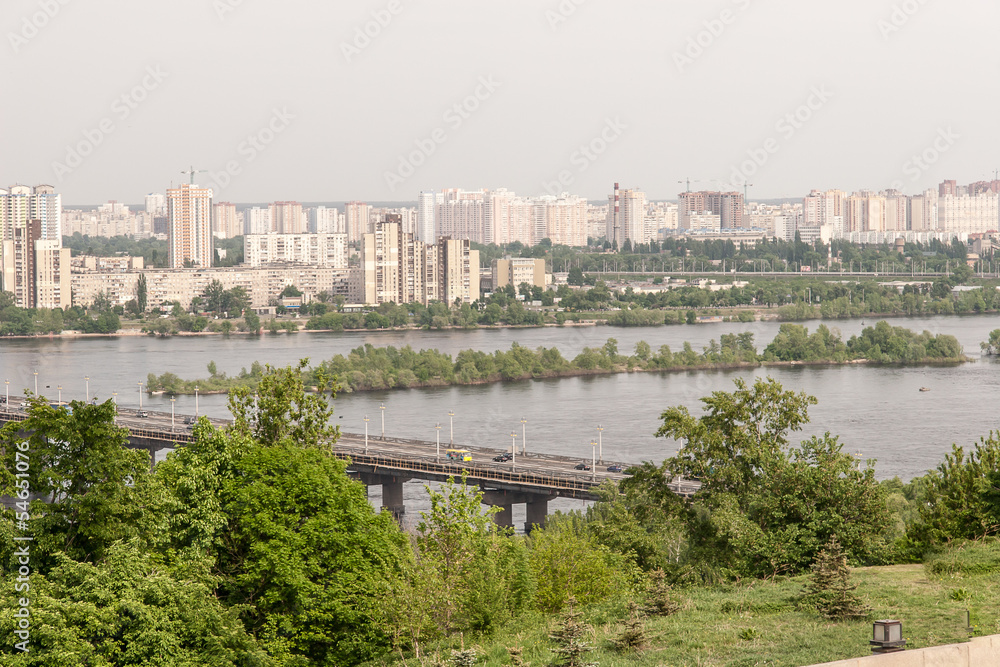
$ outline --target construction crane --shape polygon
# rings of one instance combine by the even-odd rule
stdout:
[[[192,164],[189,170],[182,171],[181,174],[190,174],[190,184],[193,185],[194,183],[194,177],[196,173],[200,173],[207,172],[207,170],[195,170]]]
[[[698,183],[704,182],[700,180],[693,180],[688,177],[684,180],[677,181],[681,184],[686,184],[686,190],[689,194],[691,191],[691,182]]]

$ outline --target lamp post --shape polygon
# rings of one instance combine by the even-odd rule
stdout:
[[[603,464],[603,455],[602,434],[604,429],[602,425],[598,425],[597,429],[599,434],[598,441],[598,446],[600,454],[600,460]]]
[[[440,422],[435,425],[437,439],[436,452],[436,461],[440,464],[440,434],[441,426]]]
[[[596,451],[598,443],[592,440],[591,444],[592,446],[592,464],[591,468],[592,476],[592,481],[596,481]]]
[[[38,395],[38,372],[36,369],[34,372],[33,370],[34,380],[34,391],[36,398]]]
[[[196,406],[196,416],[195,414],[196,419],[198,418],[199,414],[199,388],[196,384],[195,388]]]
[[[522,424],[522,455],[526,454],[526,419],[522,417],[519,422]]]
[[[89,375],[84,377],[86,384],[86,400],[89,404],[90,399],[89,392]]]
[[[60,405],[62,404],[61,397],[62,386],[61,385],[57,385],[58,398],[57,400]]]
[[[366,413],[363,419],[365,423],[365,455],[369,454],[368,453],[368,424],[370,419]]]
[[[139,408],[141,411],[142,407],[142,381],[138,381],[139,403]]]
[[[511,450],[512,454],[512,467],[511,471],[514,472],[516,468],[516,432],[512,430],[511,434],[512,440],[512,446]]]
[[[9,388],[10,380],[6,378],[5,383],[5,405],[9,405]]]
[[[171,402],[171,431],[175,430],[174,429],[175,421],[175,404],[176,398],[172,396],[170,400]]]
[[[385,407],[384,403],[380,403],[381,419],[381,440],[385,441]]]
[[[450,419],[450,445],[452,446],[454,445],[453,430],[453,419],[455,415],[454,410],[449,410],[448,414]]]

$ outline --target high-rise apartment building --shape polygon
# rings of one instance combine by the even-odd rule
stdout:
[[[511,284],[516,289],[523,283],[533,286],[546,287],[546,267],[544,259],[528,258],[520,258],[504,257],[506,258],[493,260],[492,271],[492,285],[493,291]]]
[[[290,201],[273,202],[269,207],[270,215],[271,232],[279,234],[301,234],[306,232],[306,226],[305,217],[301,203]]]
[[[606,232],[606,239],[619,248],[623,247],[625,241],[629,240],[632,244],[648,242],[646,224],[645,226],[646,197],[643,192],[629,189],[621,190],[618,183],[615,183],[613,192],[609,197],[609,203]]]
[[[237,210],[235,204],[227,202],[220,202],[213,205],[213,213],[212,230],[215,237],[225,239],[232,238],[243,235],[243,217]]]
[[[57,194],[51,185],[39,185],[32,187],[20,185],[15,185],[7,189],[0,189],[0,239],[13,239],[13,229],[26,226],[28,220],[39,220],[42,239],[62,242],[62,214],[61,195]]]
[[[535,234],[536,242],[548,237],[554,245],[583,246],[587,245],[588,201],[584,198],[563,193],[557,197],[549,195],[539,197],[534,204],[536,224]]]
[[[345,222],[349,242],[353,243],[361,240],[362,236],[369,232],[371,205],[362,202],[354,201],[345,203]]]
[[[436,243],[438,226],[437,219],[437,208],[444,200],[443,193],[430,191],[423,191],[418,194],[418,215],[416,235],[418,241],[428,244]]]
[[[244,211],[244,234],[266,234],[271,233],[272,229],[271,224],[271,213],[269,208],[252,207]]]
[[[187,266],[202,268],[212,267],[213,260],[213,248],[211,226],[213,191],[209,188],[201,188],[193,184],[182,184],[175,188],[168,189],[166,194],[168,209],[168,267],[173,268],[183,268]]]
[[[471,241],[442,238],[435,244],[429,245],[415,239],[413,234],[404,231],[398,221],[376,223],[372,232],[363,235],[361,247],[361,264],[355,271],[353,299],[364,304],[399,303],[445,301],[450,304],[458,299],[469,304],[479,298],[479,252],[471,249]]]
[[[338,209],[334,207],[317,206],[309,212],[309,233],[346,234],[345,220],[344,215],[340,213]]]
[[[145,210],[148,215],[153,216],[161,216],[166,215],[166,198],[164,194],[160,193],[150,193],[145,196]]]

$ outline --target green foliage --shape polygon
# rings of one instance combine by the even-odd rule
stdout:
[[[980,343],[981,348],[984,353],[988,355],[993,355],[1000,354],[1000,329],[995,329],[989,333],[989,337],[987,341]]]
[[[669,616],[680,610],[681,606],[675,598],[672,588],[667,582],[665,573],[661,568],[650,573],[646,591],[646,599],[643,609],[644,613],[651,616]]]
[[[847,564],[847,557],[836,536],[832,536],[827,544],[817,555],[812,567],[810,582],[800,602],[804,605],[812,606],[825,618],[839,620],[866,618],[871,610],[855,593],[857,586],[850,582],[850,571]]]
[[[813,437],[796,448],[789,447],[788,436],[808,422],[808,406],[815,403],[815,398],[786,391],[774,379],[758,379],[752,387],[737,379],[735,393],[717,392],[704,399],[706,414],[696,418],[683,406],[668,409],[662,416],[664,423],[656,435],[677,439],[683,443],[678,455],[666,462],[661,470],[651,468],[627,485],[665,487],[669,478],[678,475],[702,479],[702,490],[687,506],[685,514],[691,548],[685,556],[694,563],[712,562],[734,574],[760,576],[799,571],[808,566],[832,535],[840,535],[852,560],[867,563],[883,561],[887,545],[883,529],[888,519],[884,490],[875,480],[872,465],[862,472],[834,436]],[[668,490],[646,491],[653,497],[666,497]]]
[[[582,612],[576,610],[576,600],[571,596],[567,601],[567,609],[562,613],[559,625],[549,636],[550,640],[557,646],[551,650],[555,654],[555,658],[551,665],[561,667],[589,667],[598,663],[586,663],[586,656],[593,651],[594,647],[586,643],[585,639],[592,634],[594,628],[582,621]]]
[[[939,466],[927,476],[927,482],[919,500],[919,519],[906,534],[919,553],[931,547],[957,539],[977,539],[996,534],[1000,528],[1000,517],[997,510],[999,493],[997,489],[1000,476],[1000,433],[992,432],[981,440],[966,454],[965,448],[955,445]]]
[[[628,604],[629,616],[625,621],[623,629],[612,641],[615,650],[621,653],[633,653],[644,649],[648,640],[640,607],[633,601]]]
[[[235,608],[224,606],[213,594],[208,564],[203,560],[186,563],[183,568],[166,569],[135,541],[113,544],[99,563],[79,563],[59,553],[54,560],[55,566],[45,577],[34,575],[31,580],[31,633],[29,654],[15,651],[15,608],[9,604],[0,609],[0,664],[15,666],[75,667],[79,665],[221,666],[276,665],[245,631]],[[13,600],[26,594],[15,592],[15,578],[8,578],[0,584],[0,599]]]
[[[589,535],[580,517],[576,515],[556,515],[549,518],[546,527],[533,530],[529,539],[531,564],[536,584],[535,605],[544,612],[560,611],[572,598],[584,604],[608,599],[627,592],[635,575],[634,568],[623,555],[613,552]]]
[[[57,563],[59,554],[80,562],[99,562],[114,542],[135,538],[148,539],[153,531],[158,499],[150,484],[149,455],[145,450],[128,450],[127,431],[114,425],[115,406],[111,399],[100,405],[72,402],[69,410],[52,407],[42,399],[32,399],[25,422],[10,422],[0,432],[0,451],[7,470],[14,470],[19,443],[26,444],[30,464],[27,481],[29,488],[40,498],[31,502],[32,528],[36,533],[35,556],[32,560],[35,571],[46,572]],[[0,567],[5,571],[12,563],[2,562]]]

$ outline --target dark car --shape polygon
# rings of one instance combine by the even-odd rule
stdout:
[[[492,458],[494,462],[507,462],[513,460],[513,455],[510,453],[503,453]]]
[[[625,466],[618,464],[612,464],[607,467],[607,471],[615,473],[621,473],[625,472]]]
[[[578,470],[589,471],[591,470],[591,466],[590,464],[582,463],[583,462],[576,464],[575,469]]]

